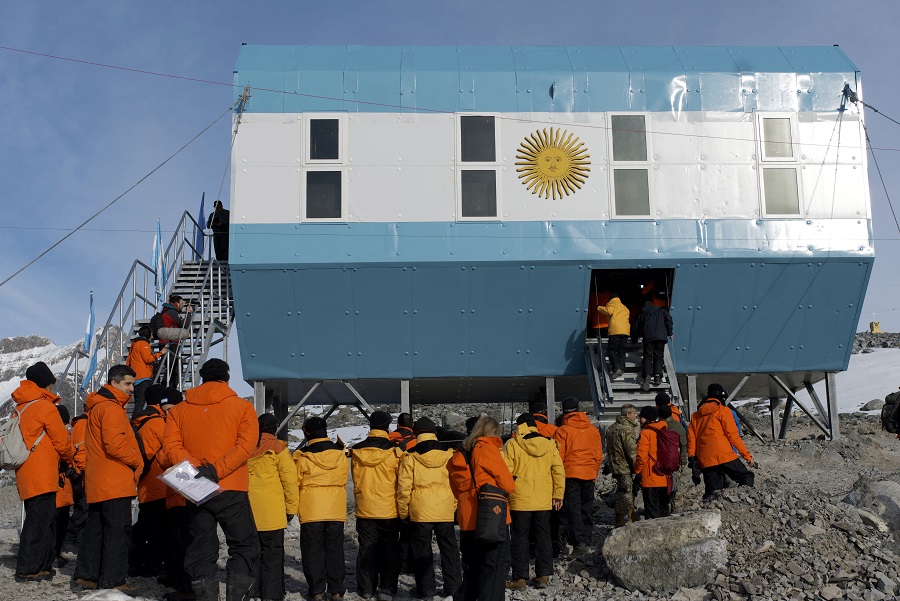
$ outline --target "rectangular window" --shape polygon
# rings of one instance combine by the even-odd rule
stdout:
[[[339,137],[340,128],[338,119],[311,119],[309,129],[309,138],[310,142],[309,157],[310,160],[337,160],[340,158]]]
[[[306,175],[306,217],[313,219],[338,219],[342,218],[341,193],[342,171],[308,171]]]
[[[612,115],[611,120],[613,147],[613,161],[637,161],[642,162],[647,161],[647,145],[645,115]]]
[[[461,175],[461,183],[462,217],[497,217],[496,171],[492,170],[462,170]]]
[[[609,151],[611,156],[613,211],[615,216],[628,218],[639,217],[651,217],[650,190],[649,186],[651,162],[647,125],[648,119],[646,114],[631,114],[610,115]]]
[[[614,169],[615,211],[617,216],[650,216],[650,210],[648,169]]]
[[[763,178],[765,201],[765,207],[767,215],[799,215],[799,203],[797,173],[796,168],[763,168]]]
[[[762,119],[763,125],[763,154],[765,159],[789,159],[793,158],[793,150],[790,118],[769,118],[767,117]]]
[[[495,138],[495,121],[493,116],[461,116],[460,121],[461,145],[461,162],[492,162],[496,161]]]

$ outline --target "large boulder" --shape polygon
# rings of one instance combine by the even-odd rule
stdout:
[[[661,591],[675,591],[681,588],[702,587],[714,577],[717,567],[724,566],[727,561],[726,540],[720,535],[721,515],[718,510],[703,510],[678,516],[642,521],[614,530],[604,543],[602,553],[611,572],[623,587],[644,592]]]
[[[891,530],[895,532],[900,532],[900,484],[892,481],[871,481],[865,478],[860,478],[854,485],[853,489],[845,500],[852,505],[866,511],[870,512],[883,519]]]

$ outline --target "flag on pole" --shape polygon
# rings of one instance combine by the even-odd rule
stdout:
[[[205,191],[201,198],[201,202],[198,217],[198,221],[199,227],[196,234],[195,245],[196,251],[200,259],[202,260],[204,252],[204,230],[206,226],[204,210],[205,196]]]
[[[162,240],[160,223],[158,219],[156,236],[154,240],[152,262],[155,273],[154,281],[157,300],[158,304],[162,305],[166,284],[166,263],[162,246]]]
[[[85,334],[84,349],[88,354],[90,358],[89,364],[84,373],[79,391],[84,391],[92,379],[97,367],[97,347],[94,333],[95,325],[93,295],[91,291],[90,300],[90,311]]]

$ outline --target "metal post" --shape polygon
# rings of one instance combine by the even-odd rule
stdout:
[[[400,383],[401,390],[400,391],[400,407],[402,413],[408,413],[411,415],[410,386],[410,380],[401,380]]]
[[[548,422],[552,424],[555,423],[556,406],[555,385],[555,379],[552,377],[546,377],[546,393],[547,415]]]
[[[840,440],[838,402],[835,377],[835,372],[826,372],[826,400],[829,416],[829,423],[831,431],[831,440]]]
[[[288,423],[300,410],[306,403],[321,384],[322,382],[320,381],[313,384],[309,391],[304,396],[297,405],[281,422],[278,429],[280,430],[285,427]]]
[[[776,396],[769,396],[770,406],[770,412],[772,436],[773,441],[777,438],[779,428],[778,427],[778,411],[780,404],[780,399]]]
[[[257,415],[263,415],[266,411],[266,390],[264,381],[253,381],[254,397],[254,407]]]
[[[694,374],[689,374],[687,377],[688,392],[686,401],[687,413],[687,421],[689,422],[692,415],[697,409],[697,376]]]

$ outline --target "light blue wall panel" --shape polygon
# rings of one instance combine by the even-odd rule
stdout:
[[[498,369],[510,374],[523,375],[526,355],[526,325],[528,289],[528,273],[523,269],[493,266],[481,266],[470,270],[469,331],[469,374],[476,376],[487,376]]]
[[[543,375],[584,373],[583,346],[587,315],[582,311],[590,279],[590,270],[581,265],[527,266],[528,282],[525,367],[528,374]]]
[[[286,83],[291,85],[290,91],[297,91],[301,95],[290,95],[285,99],[286,112],[334,112],[346,110],[343,100],[344,90],[345,47],[329,47],[303,46],[299,52],[292,53],[286,58],[289,62],[286,72]]]
[[[794,71],[793,67],[785,57],[781,49],[777,47],[727,46],[728,51],[740,71],[745,72],[789,73]]]
[[[834,72],[852,72],[857,71],[856,67],[838,47],[780,46],[781,51],[796,72],[801,73]]]
[[[730,55],[724,47],[696,47],[680,46],[673,49],[684,70],[689,110],[716,111],[743,111],[740,93],[740,78],[737,67]]]
[[[295,272],[287,271],[281,277],[292,278],[297,310],[302,314],[298,317],[301,363],[305,373],[316,373],[320,378],[337,379],[354,377],[357,372],[357,353],[354,334],[354,301],[350,270],[341,269],[303,269]],[[269,340],[279,337],[279,329],[269,331]],[[267,304],[264,296],[260,301],[262,310]],[[261,289],[256,294],[267,295],[268,289]],[[279,278],[276,270],[273,278]]]
[[[574,109],[573,78],[572,69],[565,47],[529,47],[517,46],[512,49],[516,70],[518,105],[519,112],[570,112]]]
[[[407,47],[402,48],[401,67],[401,95],[404,112],[412,112],[418,107],[427,112],[441,111],[454,112],[459,111],[459,69],[456,48],[448,46],[432,47]],[[448,94],[448,90],[454,91]]]
[[[359,378],[409,378],[413,370],[413,332],[411,269],[397,268],[352,269],[352,286],[354,341]]]
[[[461,110],[492,112],[499,111],[515,111],[518,103],[516,92],[516,75],[511,49],[507,47],[469,46],[461,46],[456,48],[460,72],[459,89]]]
[[[662,111],[679,111],[688,110],[684,84],[684,71],[672,47],[621,46],[621,52],[631,76],[632,101],[631,106],[633,110]]]
[[[468,374],[469,365],[468,342],[469,322],[468,315],[470,286],[469,271],[460,266],[448,267],[419,267],[413,274],[412,280],[413,334],[414,338],[413,351],[414,374],[420,378],[428,375],[461,376]]]
[[[573,70],[574,92],[574,111],[579,112],[618,111],[627,110],[630,106],[630,80],[621,51],[618,47],[567,47],[567,53]]]
[[[369,47],[361,46],[348,46],[345,67],[345,90],[346,110],[351,112],[376,110],[381,111],[398,112],[401,104],[400,91],[400,46],[390,46]],[[359,108],[366,105],[371,108]]]

